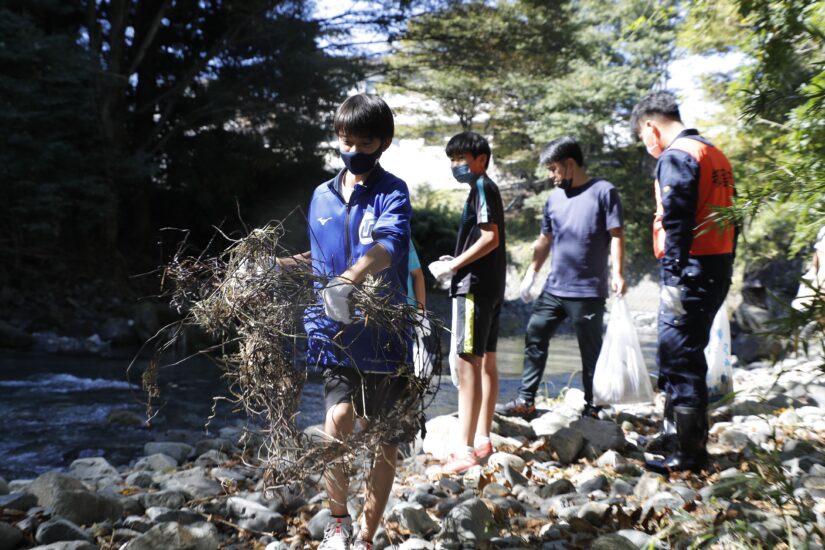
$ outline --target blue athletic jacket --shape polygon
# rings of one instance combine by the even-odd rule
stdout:
[[[355,187],[347,204],[339,191],[343,171],[334,178],[318,186],[314,191],[309,210],[308,229],[314,273],[330,278],[339,275],[356,262],[377,242],[392,256],[391,266],[379,274],[392,289],[388,297],[391,303],[405,303],[408,272],[408,259],[411,206],[406,183],[378,165],[364,183]],[[411,360],[411,348],[409,336],[398,338],[386,333],[372,323],[359,321],[347,326],[332,320],[324,314],[323,302],[318,294],[318,302],[306,309],[304,323],[308,338],[308,365],[320,368],[339,366],[355,367],[366,372],[391,372]],[[316,283],[316,290],[320,290],[322,285]]]

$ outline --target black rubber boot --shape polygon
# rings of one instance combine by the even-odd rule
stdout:
[[[674,408],[677,432],[677,437],[679,449],[665,459],[646,462],[646,466],[649,470],[666,475],[673,471],[680,471],[689,470],[697,473],[708,466],[708,456],[706,448],[708,433],[706,412],[704,407],[682,407],[678,406]]]
[[[667,396],[665,401],[662,428],[660,432],[648,440],[644,448],[648,452],[659,454],[669,454],[678,451],[678,440],[676,434],[676,428],[675,417],[671,397]]]

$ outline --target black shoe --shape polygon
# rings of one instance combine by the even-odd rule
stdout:
[[[581,418],[588,418],[599,419],[599,413],[602,409],[602,407],[590,404],[591,403],[586,403],[584,408],[581,414]]]
[[[518,416],[524,418],[529,417],[535,414],[536,408],[534,404],[525,400],[520,397],[518,397],[504,404],[496,404],[495,411],[498,414],[505,416]]]
[[[646,466],[649,470],[666,475],[674,471],[683,471],[688,470],[697,473],[708,467],[708,456],[706,448],[708,432],[706,412],[704,407],[678,407],[674,407],[676,423],[678,450],[663,460],[646,461]]]
[[[676,430],[675,417],[671,398],[668,395],[665,402],[662,429],[659,433],[650,438],[645,438],[645,451],[658,454],[672,454],[678,450],[678,439],[676,435]]]

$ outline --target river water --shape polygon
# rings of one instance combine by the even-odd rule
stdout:
[[[206,433],[205,423],[213,409],[212,396],[226,396],[227,392],[218,367],[205,358],[197,358],[164,370],[160,375],[161,397],[151,427],[110,425],[106,421],[114,411],[128,411],[145,419],[145,396],[141,390],[139,374],[146,364],[137,364],[130,376],[126,369],[130,360],[7,352],[1,352],[0,361],[0,476],[8,480],[30,478],[49,470],[65,468],[77,457],[104,456],[115,465],[126,463],[140,455],[146,442],[167,437],[173,438],[176,431]],[[571,335],[558,335],[552,340],[542,391],[554,397],[564,386],[581,387],[580,376],[575,374],[581,367],[577,345]],[[498,363],[500,375],[500,402],[512,398],[517,392],[522,365],[523,339],[515,337],[500,338],[498,346]],[[305,386],[297,422],[301,428],[319,423],[323,420],[323,391],[318,381],[310,381]],[[428,418],[456,411],[457,394],[447,375],[442,378],[439,391],[427,411]],[[208,430],[214,432],[222,426],[243,421],[228,403],[219,401]],[[648,368],[653,371],[654,347],[652,337],[640,335]]]

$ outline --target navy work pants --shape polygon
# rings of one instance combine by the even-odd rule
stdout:
[[[658,387],[670,397],[674,406],[696,407],[703,408],[707,406],[708,396],[706,377],[708,368],[704,353],[709,340],[710,330],[716,313],[725,300],[731,281],[733,259],[731,255],[690,257],[687,267],[683,269],[680,294],[685,314],[677,315],[660,310],[658,321],[657,363],[659,370]]]
[[[583,384],[586,401],[592,404],[592,386],[593,374],[602,344],[603,319],[605,308],[605,298],[566,298],[558,297],[546,291],[542,291],[536,301],[526,329],[523,373],[519,390],[519,396],[529,403],[533,403],[542,379],[546,364],[548,353],[549,342],[558,327],[565,318],[570,317],[576,335],[581,356],[583,372]]]

